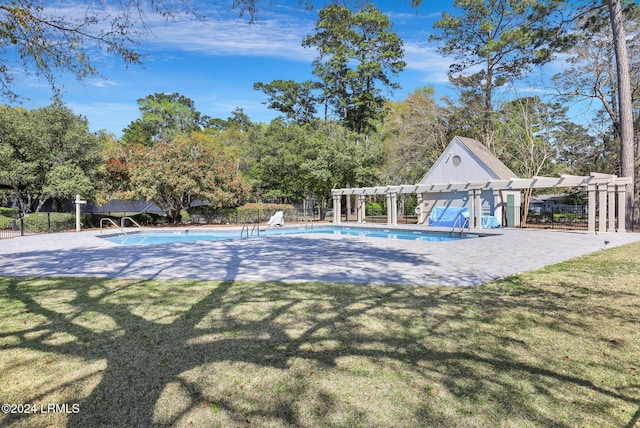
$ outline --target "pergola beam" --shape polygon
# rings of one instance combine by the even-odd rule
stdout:
[[[584,187],[588,192],[588,229],[591,234],[596,232],[595,218],[596,214],[596,195],[599,200],[598,209],[601,215],[598,227],[600,232],[613,231],[615,203],[614,201],[617,193],[618,209],[618,232],[624,232],[624,221],[619,220],[625,208],[624,203],[624,195],[631,180],[630,178],[621,178],[614,175],[598,173],[592,173],[588,176],[562,175],[558,177],[535,177],[526,179],[518,178],[478,181],[440,183],[354,188],[333,189],[332,193],[334,204],[334,222],[339,222],[341,207],[341,196],[358,195],[361,206],[366,195],[383,195],[387,196],[389,224],[393,224],[397,221],[396,214],[397,194],[414,194],[421,195],[429,193],[460,192],[466,192],[474,197],[474,204],[478,204],[477,211],[481,212],[480,194],[483,190],[502,191],[514,191],[528,189],[555,188],[569,188]],[[362,221],[362,213],[357,218]]]
[[[616,184],[627,184],[628,179],[606,174],[594,173],[590,176],[583,176],[563,175],[559,177],[535,177],[528,179],[515,178],[506,180],[495,180],[441,183],[387,186],[354,188],[333,189],[331,193],[335,196],[352,195],[367,195],[408,194],[436,193],[449,192],[466,192],[470,190],[517,190],[547,188],[563,188],[586,187],[590,184],[599,183]]]

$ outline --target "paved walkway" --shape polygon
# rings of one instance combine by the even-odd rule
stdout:
[[[121,278],[202,279],[251,281],[310,281],[430,285],[474,285],[513,274],[534,269],[589,253],[640,240],[640,234],[634,233],[588,235],[584,232],[540,230],[504,229],[494,236],[450,242],[409,241],[324,235],[257,238],[253,239],[139,246],[118,246],[102,239],[96,231],[29,236],[0,240],[0,276],[34,275],[39,276],[92,276]]]

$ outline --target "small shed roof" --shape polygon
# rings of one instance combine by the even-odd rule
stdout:
[[[517,175],[512,171],[486,147],[478,141],[474,139],[465,137],[455,136],[447,147],[418,184],[424,184],[436,182],[462,181],[496,179],[503,180],[517,178]],[[451,160],[454,156],[463,157],[461,168],[458,170]]]
[[[162,210],[154,203],[150,201],[140,201],[142,200],[134,201],[112,200],[104,205],[98,206],[91,204],[87,207],[86,212],[90,212],[98,214],[117,213],[126,213],[130,215],[138,213],[147,213],[164,214]]]

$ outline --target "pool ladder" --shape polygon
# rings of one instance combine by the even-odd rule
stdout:
[[[451,230],[450,235],[452,237],[457,233],[461,238],[464,234],[465,218],[459,215],[456,219]],[[462,224],[460,226],[460,220],[462,220]],[[457,227],[459,227],[459,230],[456,230]]]
[[[114,221],[110,218],[101,218],[100,223],[100,229],[102,234],[103,224],[106,221],[110,223],[117,228],[119,228],[121,232],[125,235],[125,242],[129,237],[125,229],[124,223],[127,219],[138,228],[145,232],[145,236],[141,242],[145,240],[148,236],[148,232],[139,224],[129,216],[121,217],[120,226]]]
[[[246,229],[246,238],[254,237],[253,236],[255,231],[256,233],[257,231],[256,236],[259,237],[260,236],[260,232],[259,223],[254,223],[250,231],[249,228],[249,224],[245,222],[242,228],[240,237],[241,239],[244,237],[245,231]]]
[[[110,223],[117,228],[120,228],[122,233],[126,236],[127,234],[122,228],[121,226],[120,226],[110,218],[101,218],[100,221],[100,230],[102,234],[103,227],[103,223],[106,221]]]
[[[304,223],[304,228],[305,232],[308,231],[313,231],[314,227],[314,223],[312,218],[306,218],[305,216]]]

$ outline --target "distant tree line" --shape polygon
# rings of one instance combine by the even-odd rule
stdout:
[[[76,115],[59,100],[42,109],[0,107],[0,196],[4,205],[16,200],[23,212],[39,211],[47,201],[61,201],[79,193],[100,202],[113,198],[153,200],[173,222],[198,200],[219,208],[234,207],[248,201],[292,203],[313,197],[324,209],[330,202],[331,188],[417,182],[455,134],[480,140],[521,177],[549,174],[587,174],[592,171],[628,175],[629,140],[624,91],[629,92],[637,126],[640,101],[638,6],[633,2],[582,2],[562,9],[557,1],[455,0],[454,10],[437,21],[432,39],[443,54],[452,58],[449,79],[460,90],[458,99],[438,98],[432,86],[417,88],[404,100],[392,102],[388,97],[398,86],[394,79],[405,67],[402,41],[395,33],[389,19],[371,3],[357,8],[334,3],[320,10],[316,28],[300,42],[318,53],[311,66],[315,80],[300,82],[280,79],[268,83],[256,82],[253,88],[264,93],[267,105],[282,115],[270,123],[253,123],[240,107],[226,119],[210,117],[198,111],[193,101],[178,93],[157,93],[138,100],[140,116],[129,124],[119,139],[104,132],[90,133],[86,119]],[[548,63],[558,51],[565,53],[566,68],[553,77],[554,98],[518,94],[518,82],[538,67]],[[602,106],[597,116],[576,123],[568,114],[568,104],[590,99]],[[29,4],[17,2],[15,8],[0,7],[0,21],[11,23],[20,7],[29,12]],[[627,52],[629,82],[621,84],[621,43]],[[134,51],[119,44],[115,53],[128,61],[139,60]],[[637,174],[638,147],[631,139],[632,174]],[[242,1],[237,6],[251,13],[254,1]],[[0,80],[11,97],[10,79]],[[622,44],[616,31],[627,30]]]

